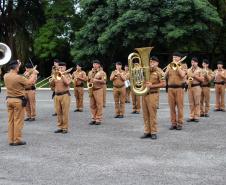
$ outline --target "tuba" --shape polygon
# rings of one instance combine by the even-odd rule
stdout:
[[[130,79],[131,89],[136,95],[141,96],[146,94],[149,90],[149,89],[145,84],[148,80],[149,82],[150,74],[150,68],[149,59],[150,53],[153,48],[154,47],[145,47],[143,48],[135,48],[135,51],[137,51],[132,53],[128,56],[128,60]]]
[[[12,54],[10,49],[6,44],[2,43],[0,43],[0,65],[3,65],[9,62],[11,58]]]

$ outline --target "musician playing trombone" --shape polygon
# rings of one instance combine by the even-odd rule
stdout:
[[[36,71],[36,77],[33,83],[34,84],[29,85],[25,87],[25,95],[27,99],[26,112],[27,118],[23,121],[35,121],[36,113],[36,97],[35,84],[37,80],[37,77],[38,71]],[[36,70],[34,66],[30,63],[26,63],[25,66],[25,70],[24,75],[27,79],[31,78],[32,73],[33,75],[33,70]]]
[[[69,123],[69,116],[70,100],[71,102],[70,96],[71,96],[69,91],[72,78],[70,74],[71,73],[66,73],[66,63],[62,62],[59,62],[58,66],[59,64],[58,70],[52,78],[50,82],[51,85],[54,89],[56,101],[57,122],[58,129],[54,132],[57,133],[61,133],[65,134],[68,133]]]
[[[181,64],[182,56],[179,52],[174,52],[172,58],[173,56],[173,65],[170,65],[171,63],[167,66],[167,68],[165,72],[165,77],[167,81],[168,95],[168,102],[170,110],[171,124],[170,130],[181,130],[183,125],[184,119],[184,90],[185,78],[187,70],[187,68],[186,64]],[[175,65],[176,63],[176,67],[172,67]],[[177,111],[176,113],[176,109],[177,107]]]

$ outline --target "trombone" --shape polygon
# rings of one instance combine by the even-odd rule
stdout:
[[[167,66],[162,69],[164,71],[169,67],[174,70],[176,70],[181,67],[182,63],[187,57],[188,56],[184,56],[181,60],[180,59],[178,63],[174,62],[174,61],[168,64]]]
[[[53,74],[37,83],[36,84],[37,87],[40,83],[41,84],[43,85],[41,85],[38,87],[36,88],[40,88],[46,85],[52,81],[53,80],[61,80],[63,76],[64,75],[72,71],[73,69],[74,68],[69,68],[69,69],[63,72],[61,72],[58,70]],[[43,84],[42,83],[45,81],[48,80],[47,82]]]

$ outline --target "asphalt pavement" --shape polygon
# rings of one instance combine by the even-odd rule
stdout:
[[[111,90],[107,94],[107,105],[104,111],[104,117],[103,124],[98,126],[92,126],[88,124],[90,122],[89,101],[87,92],[85,93],[84,108],[84,113],[74,112],[75,106],[75,100],[72,92],[72,98],[70,116],[70,128],[68,134],[57,134],[53,133],[56,128],[56,117],[52,117],[53,109],[53,104],[50,91],[37,91],[37,117],[35,122],[26,122],[23,131],[23,138],[28,144],[24,146],[9,146],[7,142],[7,112],[5,102],[5,90],[0,95],[0,185],[226,185],[226,112],[213,112],[214,106],[214,92],[211,93],[211,109],[209,118],[201,118],[199,123],[185,123],[182,131],[170,130],[169,107],[167,101],[167,94],[161,91],[160,104],[160,108],[158,111],[158,125],[159,131],[157,140],[147,139],[143,140],[139,138],[143,133],[143,119],[142,114],[131,114],[132,108],[131,103],[126,105],[126,113],[124,119],[114,119],[114,105],[113,96]],[[189,107],[186,93],[185,98],[185,119],[187,119],[189,114]]]

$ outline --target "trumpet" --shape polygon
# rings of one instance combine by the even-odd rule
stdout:
[[[184,57],[176,63],[177,62],[173,61],[167,65],[167,66],[162,69],[164,71],[169,67],[175,71],[176,70],[182,66],[182,62],[188,57],[186,56]]]

